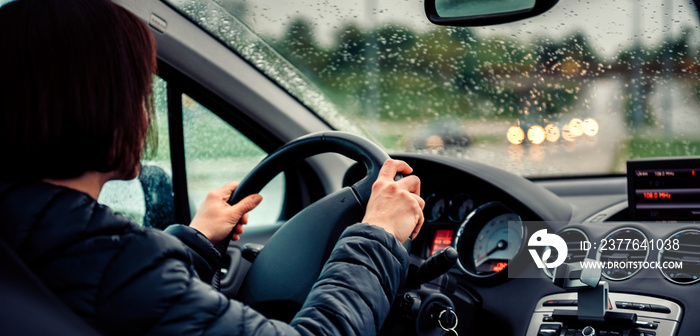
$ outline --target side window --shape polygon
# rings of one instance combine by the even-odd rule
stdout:
[[[223,120],[187,95],[182,95],[183,115],[183,127],[185,146],[185,155],[188,191],[193,215],[199,207],[209,191],[216,189],[233,180],[241,181],[253,167],[268,155],[255,144]],[[279,173],[261,192],[263,199],[262,203],[250,213],[250,224],[255,224],[275,223],[280,215],[283,203],[284,191],[284,175]]]
[[[187,187],[191,215],[196,212],[209,191],[216,189],[233,180],[241,181],[251,169],[261,161],[267,154],[237,130],[187,95],[182,94],[183,133],[184,137]],[[173,170],[171,157],[168,118],[168,101],[167,82],[156,76],[153,83],[154,101],[154,115],[152,121],[152,129],[147,139],[139,177],[128,181],[111,181],[106,183],[97,201],[106,205],[116,212],[125,215],[143,226],[163,229],[169,225],[178,222],[175,218],[175,199],[173,189]],[[250,223],[275,223],[280,216],[285,190],[284,177],[281,173],[261,191],[264,200],[250,215]]]
[[[151,131],[148,135],[146,149],[143,156],[140,177],[127,181],[110,181],[106,183],[98,198],[98,202],[107,205],[114,211],[122,214],[132,219],[143,226],[162,228],[175,222],[174,218],[171,163],[169,140],[167,100],[167,83],[159,77],[154,77],[153,85],[154,101],[154,115],[152,120]]]

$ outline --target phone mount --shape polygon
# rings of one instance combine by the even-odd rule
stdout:
[[[596,260],[587,258],[581,263],[562,264],[554,270],[553,283],[557,286],[569,291],[576,291],[578,294],[578,310],[577,314],[580,321],[592,321],[601,322],[605,321],[605,317],[610,308],[609,291],[608,283],[604,281],[600,281],[602,273],[601,267],[587,268],[582,268],[581,264],[592,265],[597,265]]]

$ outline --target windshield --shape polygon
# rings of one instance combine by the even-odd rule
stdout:
[[[331,0],[167,0],[193,20],[251,62],[335,128],[368,136],[392,152],[418,152],[472,159],[530,177],[614,174],[623,173],[628,158],[697,155],[700,151],[700,90],[698,54],[698,15],[691,0],[560,1],[551,11],[535,18],[510,24],[475,28],[434,26],[425,19],[422,0],[352,2]]]

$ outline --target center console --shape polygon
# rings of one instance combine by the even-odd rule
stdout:
[[[586,267],[582,266],[593,264],[594,260],[586,258],[586,263],[572,263],[559,265],[554,271],[553,284],[570,292],[550,295],[546,296],[539,301],[531,320],[527,336],[674,336],[679,327],[682,311],[681,306],[674,302],[645,295],[610,292],[608,281],[601,281],[602,269],[600,265],[596,267]]]
[[[526,336],[672,336],[676,334],[682,314],[682,308],[677,304],[671,301],[648,296],[609,292],[609,313],[636,314],[636,321],[602,321],[598,322],[580,321],[577,318],[578,293],[569,292],[549,295],[544,297],[538,302],[532,317]]]

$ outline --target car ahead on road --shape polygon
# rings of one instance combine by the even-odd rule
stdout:
[[[422,181],[426,224],[410,246],[412,266],[382,332],[386,334],[539,335],[697,335],[700,331],[700,303],[695,299],[700,293],[700,184],[695,179],[700,170],[700,100],[698,7],[689,0],[580,2],[531,0],[508,3],[451,0],[399,1],[114,0],[148,23],[158,44],[158,73],[154,83],[156,110],[154,135],[139,180],[108,183],[99,200],[147,227],[162,228],[172,223],[188,223],[207,192],[233,179],[245,180],[251,191],[262,189],[263,203],[253,212],[242,239],[229,245],[219,284],[222,292],[276,318],[289,319],[299,307],[334,242],[334,229],[345,224],[340,220],[324,228],[329,210],[320,206],[350,187],[364,188],[363,178],[379,158],[367,159],[377,144],[394,158],[408,161]],[[312,134],[314,144],[276,156],[277,170],[262,159],[292,140]],[[313,235],[293,217],[317,218]],[[672,159],[634,160],[651,157]]]

